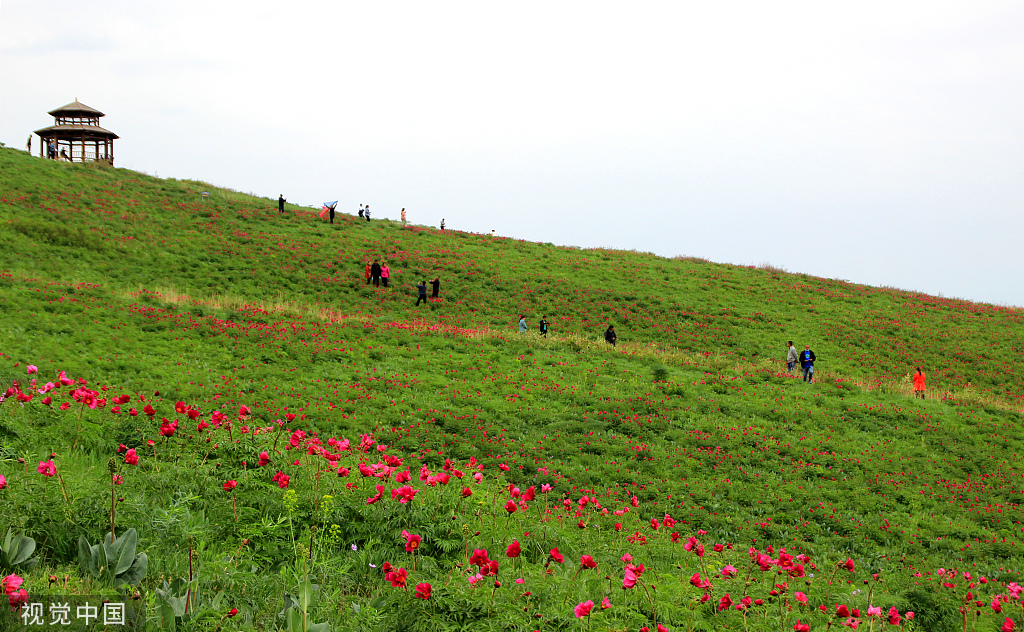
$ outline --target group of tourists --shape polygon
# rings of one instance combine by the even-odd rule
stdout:
[[[375,287],[389,287],[391,276],[391,272],[386,262],[383,263],[378,260],[373,260],[373,262],[367,261],[365,269],[364,276],[367,285],[371,284]],[[418,296],[415,306],[418,306],[422,302],[427,302],[427,286],[429,282],[431,290],[430,298],[439,298],[440,284],[439,276],[431,281],[423,280],[416,286]]]
[[[420,284],[417,285],[418,297],[415,306],[418,306],[421,302],[426,303],[427,301],[427,281],[423,280]],[[430,281],[431,289],[431,298],[439,298],[439,294],[440,284],[439,277],[435,277],[434,281]]]
[[[547,337],[549,330],[549,324],[545,316],[542,316],[538,324],[539,332],[542,337]],[[528,327],[525,315],[521,314],[518,323],[518,331],[521,335],[528,331]]]
[[[604,333],[605,341],[616,347],[617,335],[614,329],[614,325],[610,324]],[[543,337],[547,337],[549,332],[549,323],[543,314],[538,324],[539,334]],[[529,330],[525,315],[521,314],[518,323],[518,333],[524,334]]]
[[[388,287],[391,275],[390,270],[386,263],[381,263],[375,259],[372,264],[367,260],[364,276],[368,285],[372,283],[375,287]]]
[[[813,381],[814,364],[816,357],[809,345],[805,345],[805,349],[799,353],[794,346],[792,341],[788,341],[787,364],[787,371],[792,375],[798,362],[803,371],[803,381],[809,383]]]
[[[788,349],[786,361],[787,365],[787,370],[790,374],[794,374],[794,368],[799,364],[803,372],[803,381],[809,383],[813,382],[814,364],[816,357],[814,352],[808,344],[803,351],[798,351],[794,346],[793,341],[788,341]],[[916,367],[916,372],[912,377],[913,391],[916,398],[925,399],[926,381],[926,377],[920,367]]]

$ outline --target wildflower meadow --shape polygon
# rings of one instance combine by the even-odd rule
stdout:
[[[78,600],[126,604],[123,624],[103,624],[100,609],[90,629],[334,631],[353,630],[673,630],[1012,630],[1022,621],[1022,371],[1020,310],[790,273],[767,265],[747,267],[629,252],[567,248],[416,225],[339,215],[331,226],[316,213],[192,181],[164,180],[121,169],[43,161],[0,148],[0,547],[1,629],[35,629],[28,618],[78,614]],[[787,340],[811,345],[819,358],[811,385],[785,370]],[[363,266],[376,257],[390,262],[392,287],[366,285]],[[416,282],[440,276],[441,296],[416,307]],[[909,378],[918,365],[929,376],[926,399],[913,398]],[[601,337],[609,322],[619,331],[615,348]],[[552,325],[546,338],[535,327],[543,315]],[[515,331],[520,313],[528,316],[528,333]]]

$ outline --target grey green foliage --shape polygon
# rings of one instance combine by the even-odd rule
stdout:
[[[23,570],[33,569],[39,562],[38,557],[32,557],[37,545],[33,538],[22,535],[14,535],[13,529],[9,529],[0,548],[0,571],[13,572],[18,567]]]
[[[83,535],[79,539],[79,563],[82,573],[111,586],[136,585],[145,577],[148,565],[148,556],[144,553],[136,555],[137,539],[136,529],[128,530],[112,541],[108,533],[101,544],[90,545]]]

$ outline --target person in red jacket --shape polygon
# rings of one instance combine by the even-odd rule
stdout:
[[[920,367],[917,367],[917,371],[912,378],[913,384],[914,396],[925,400],[925,390],[926,378]]]

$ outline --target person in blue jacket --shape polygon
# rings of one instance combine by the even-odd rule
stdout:
[[[814,363],[816,359],[814,352],[811,350],[809,345],[805,345],[805,350],[800,353],[800,359],[803,370],[803,381],[810,383],[813,381]]]

